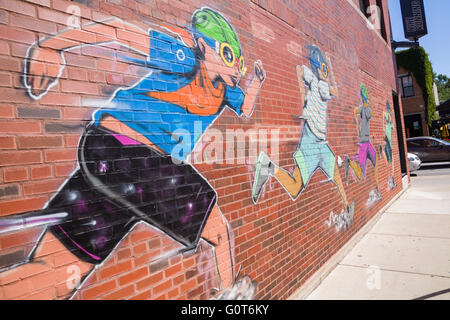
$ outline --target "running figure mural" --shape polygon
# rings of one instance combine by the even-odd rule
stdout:
[[[394,176],[394,172],[395,168],[394,164],[394,160],[392,152],[392,141],[393,121],[392,110],[390,106],[389,101],[386,101],[386,112],[384,112],[383,120],[384,126],[385,137],[384,142],[384,148],[382,144],[380,147],[380,153],[383,157],[386,164],[391,167],[391,175],[388,179],[388,186],[387,190],[390,191],[396,187]],[[384,153],[383,150],[384,149]]]
[[[340,176],[336,157],[327,140],[327,117],[328,101],[337,96],[337,87],[332,73],[330,59],[326,59],[320,49],[315,44],[308,47],[310,67],[304,66],[297,66],[297,73],[301,95],[301,102],[304,103],[303,114],[300,118],[304,120],[301,136],[297,149],[293,156],[296,166],[293,172],[289,172],[276,164],[264,153],[260,153],[256,165],[252,196],[254,203],[258,202],[264,186],[272,175],[289,194],[291,199],[295,201],[307,186],[314,173],[319,169],[328,177],[329,181],[335,184],[344,206],[343,213],[346,217],[346,228],[353,222],[355,202],[349,203]],[[304,88],[308,88],[306,94]]]
[[[222,14],[205,7],[193,12],[191,23],[187,30],[163,26],[158,30],[145,30],[117,19],[111,19],[82,26],[81,30],[95,35],[99,41],[89,42],[78,29],[70,29],[42,40],[28,50],[24,80],[31,98],[37,100],[46,95],[49,89],[56,84],[65,66],[64,52],[85,45],[107,45],[121,40],[103,31],[105,27],[131,32],[146,39],[146,46],[129,43],[131,55],[122,52],[117,56],[124,61],[148,68],[148,74],[130,87],[117,88],[108,104],[93,113],[92,119],[80,139],[78,150],[78,168],[40,212],[17,216],[17,221],[51,221],[28,260],[33,262],[41,248],[51,240],[63,250],[68,250],[87,266],[88,272],[108,258],[116,246],[138,222],[144,222],[185,246],[180,252],[195,251],[201,238],[213,247],[215,268],[220,285],[219,292],[232,287],[236,280],[230,226],[217,205],[217,193],[199,172],[189,163],[188,158],[201,136],[214,122],[227,107],[240,116],[251,116],[260,89],[265,79],[265,72],[261,61],[254,62],[254,76],[245,93],[239,86],[239,81],[246,71],[241,45],[235,30]],[[9,217],[8,221],[3,220],[3,227],[14,224],[14,217]],[[246,280],[246,285],[253,294],[256,284]],[[140,53],[144,58],[139,60],[134,53]]]
[[[370,191],[369,198],[366,204],[369,206],[381,200],[382,196],[379,190],[378,175],[378,168],[377,153],[370,139],[370,121],[373,115],[372,109],[370,106],[368,92],[366,87],[363,83],[360,88],[360,93],[362,101],[362,105],[354,109],[354,113],[359,137],[359,153],[350,159],[346,154],[344,161],[345,169],[346,183],[348,184],[348,180],[349,168],[354,175],[358,181],[366,178],[367,168],[367,160],[369,159],[375,169],[376,186],[375,190]]]

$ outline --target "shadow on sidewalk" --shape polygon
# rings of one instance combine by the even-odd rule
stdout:
[[[450,169],[450,162],[444,162],[440,163],[423,163],[419,170],[420,171],[428,170],[443,169]]]

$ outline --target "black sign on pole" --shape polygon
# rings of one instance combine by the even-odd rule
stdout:
[[[400,0],[403,22],[405,37],[406,38],[412,41],[416,41],[420,38],[428,34],[425,12],[423,0]]]

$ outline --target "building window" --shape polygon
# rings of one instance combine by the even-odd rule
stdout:
[[[411,75],[406,75],[408,76],[404,76],[400,77],[400,79],[402,87],[403,97],[411,97],[415,96],[412,77]]]

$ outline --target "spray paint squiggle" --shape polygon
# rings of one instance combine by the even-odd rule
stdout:
[[[328,227],[334,226],[335,230],[338,232],[347,230],[353,223],[354,217],[353,212],[345,212],[343,209],[340,214],[335,214],[334,212],[330,212],[329,219],[325,222]]]

